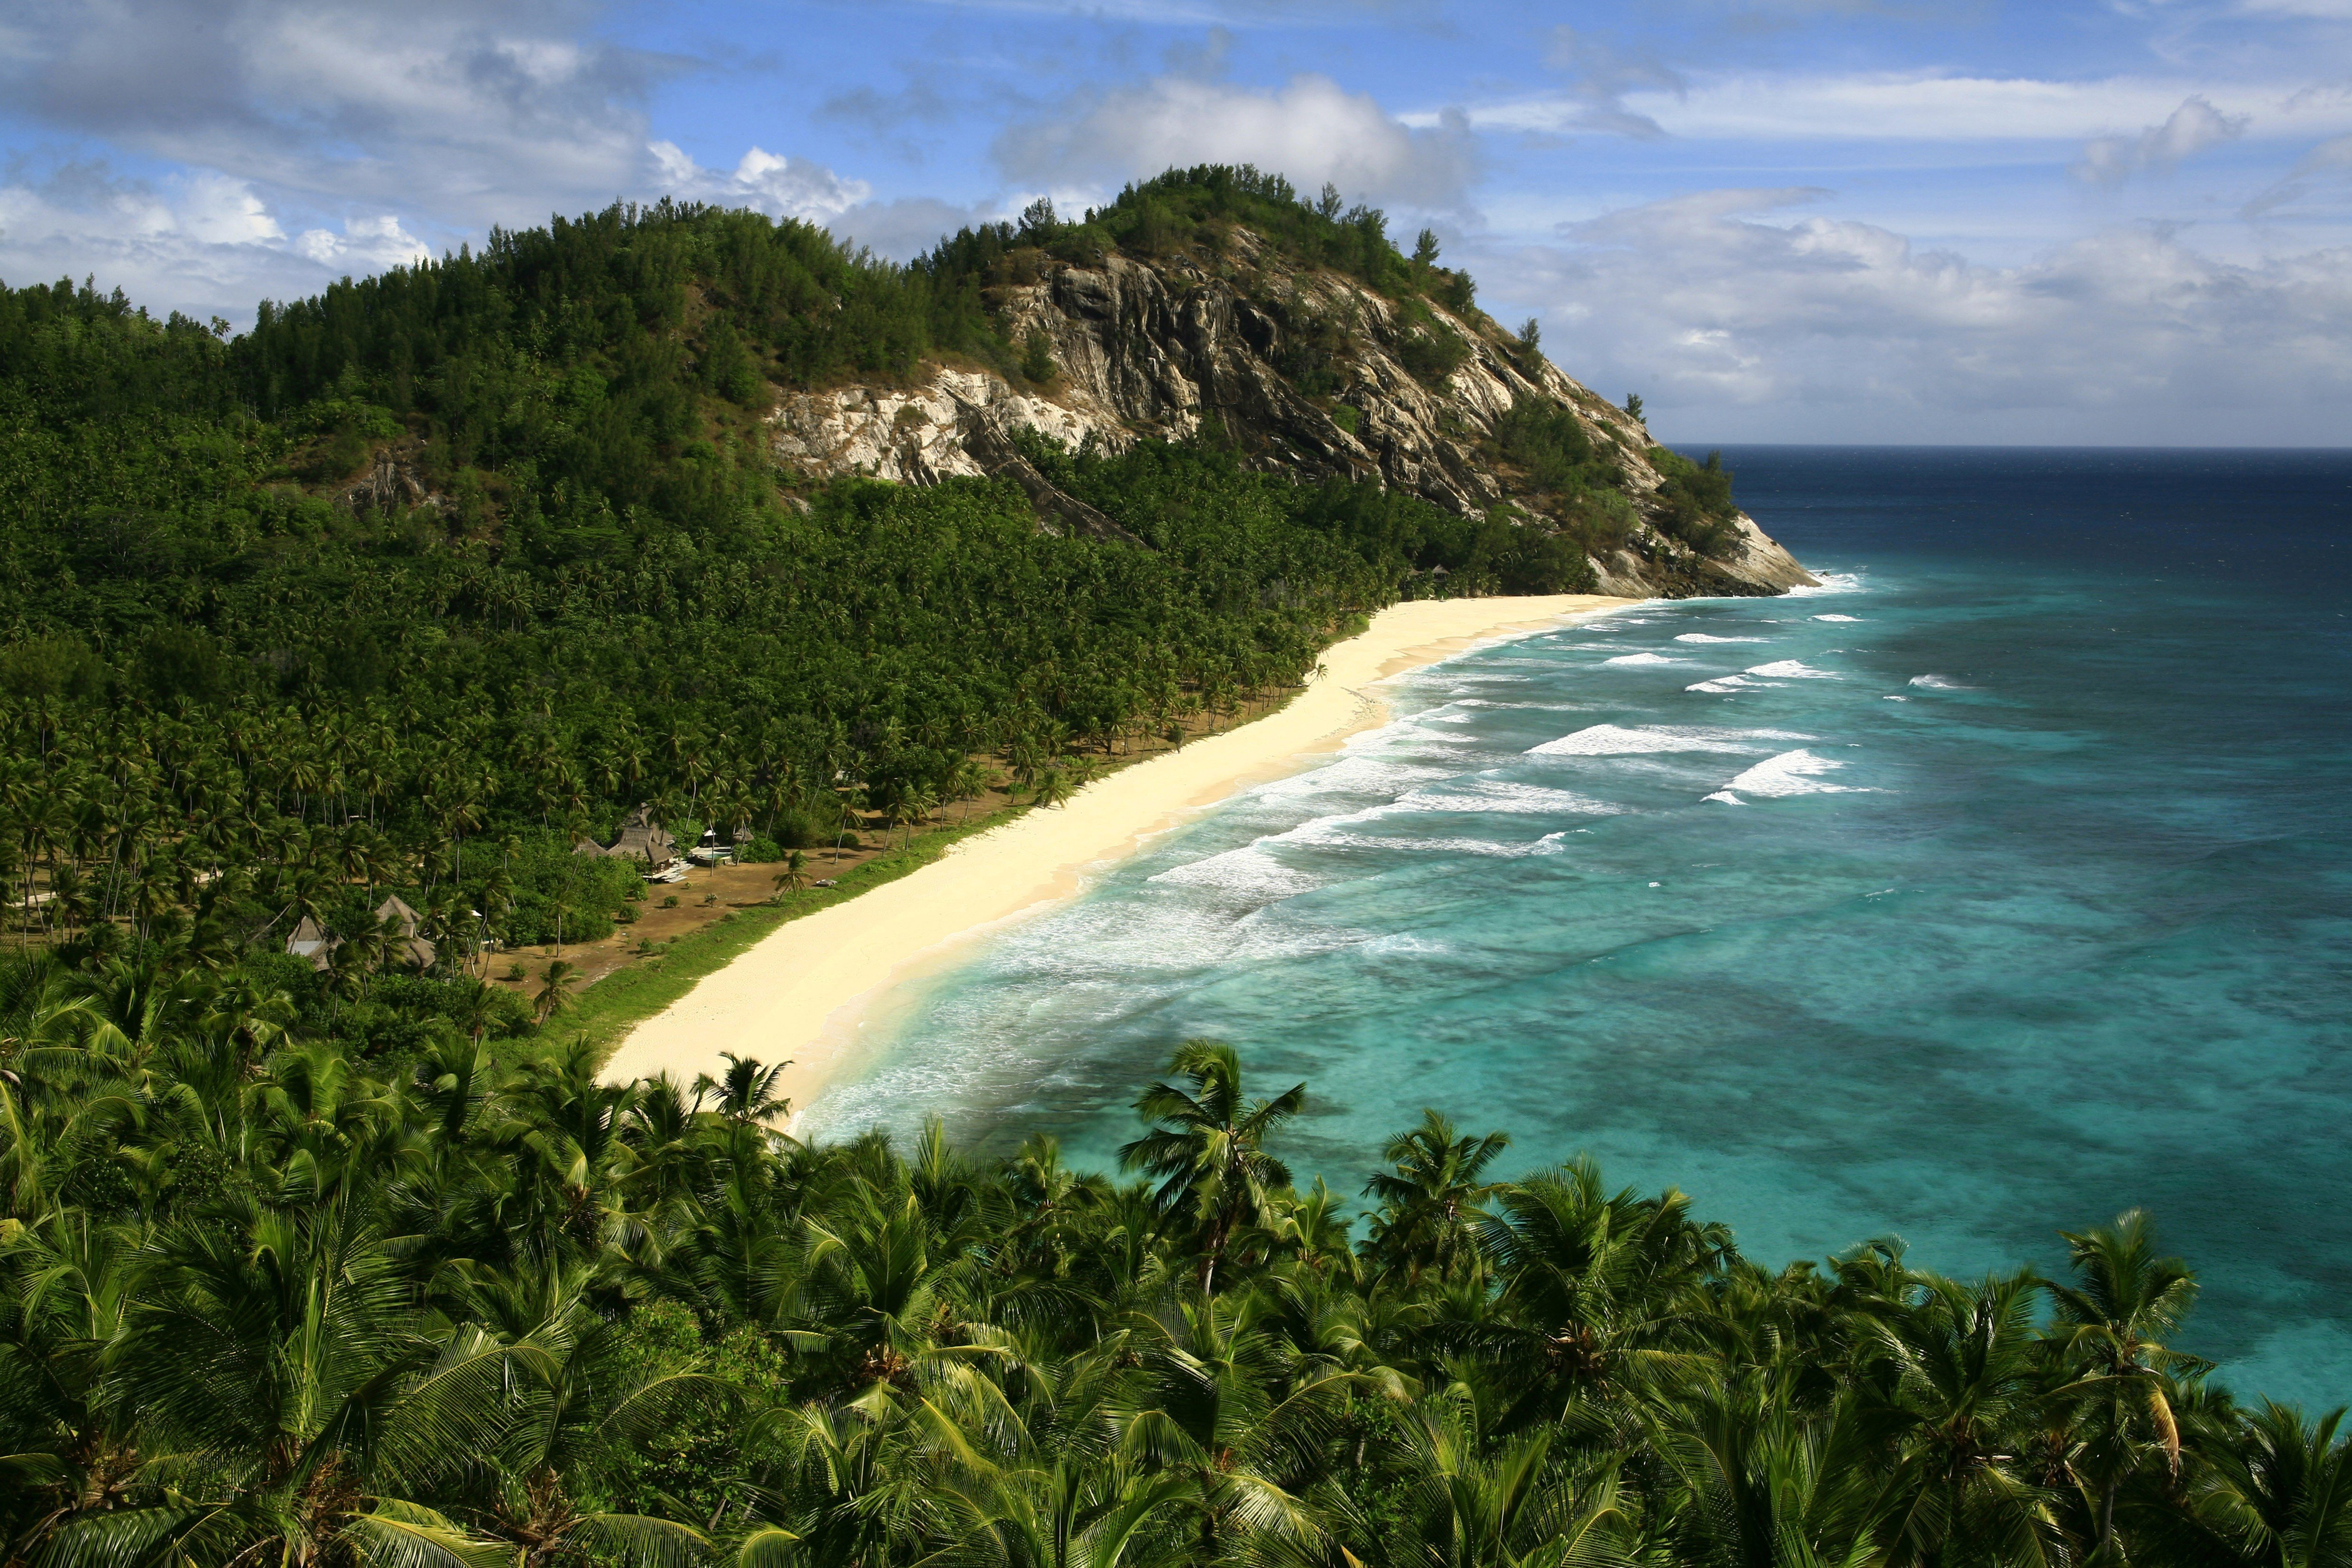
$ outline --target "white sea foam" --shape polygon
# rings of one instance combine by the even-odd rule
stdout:
[[[1745,674],[1765,679],[1843,679],[1838,673],[1811,668],[1797,660],[1788,659],[1748,668]]]
[[[1861,617],[1840,614],[1824,614],[1811,617],[1818,622],[1844,623],[1857,623]]]
[[[1778,754],[1742,772],[1721,789],[1703,798],[1729,804],[1746,804],[1740,797],[1778,798],[1820,793],[1870,793],[1864,790],[1823,782],[1823,776],[1845,766],[1844,762],[1816,756],[1808,750],[1801,749]]]
[[[1382,795],[1391,798],[1431,779],[1452,776],[1457,770],[1406,762],[1365,752],[1352,752],[1337,762],[1313,771],[1272,781],[1249,793],[1267,802],[1297,801],[1329,795]]]
[[[1913,687],[1938,690],[1965,690],[1972,689],[1940,675],[1928,674],[1914,678],[1907,683]]]
[[[1667,665],[1676,662],[1655,653],[1645,651],[1614,657],[1602,661],[1605,666],[1655,666]]]
[[[1754,751],[1753,740],[1811,739],[1804,734],[1785,731],[1723,730],[1670,726],[1622,727],[1604,722],[1528,749],[1528,755],[1601,756],[1686,752],[1743,753]]]
[[[1571,791],[1499,778],[1469,777],[1413,791],[1396,803],[1402,807],[1429,812],[1467,812],[1517,815],[1614,815],[1620,808]]]
[[[1744,676],[1733,675],[1689,684],[1684,689],[1690,691],[1722,694],[1755,689],[1759,683],[1749,681]]]
[[[1150,877],[1150,882],[1200,888],[1265,903],[1292,897],[1321,886],[1326,879],[1286,865],[1264,849],[1263,841],[1174,867]]]
[[[1545,852],[1542,840],[1522,843],[1506,843],[1474,837],[1412,837],[1365,835],[1328,834],[1312,840],[1319,849],[1362,849],[1454,854],[1492,858],[1517,858]]]
[[[1819,585],[1801,585],[1789,588],[1786,596],[1794,598],[1861,592],[1867,586],[1859,574],[1826,572],[1820,574]]]
[[[1723,637],[1694,632],[1679,634],[1673,639],[1678,642],[1696,644],[1748,644],[1767,642],[1770,639],[1759,637]]]

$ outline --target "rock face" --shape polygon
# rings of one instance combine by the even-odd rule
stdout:
[[[1019,387],[989,369],[932,364],[908,386],[852,386],[786,396],[772,417],[777,457],[813,478],[856,472],[920,485],[955,475],[999,474],[1023,485],[1048,529],[1116,537],[1114,521],[1056,489],[1023,458],[1010,433],[1025,426],[1074,447],[1089,438],[1112,452],[1139,438],[1189,437],[1212,420],[1252,465],[1311,479],[1370,477],[1463,515],[1528,501],[1527,483],[1499,454],[1496,421],[1531,398],[1570,411],[1614,464],[1638,521],[1620,547],[1591,562],[1601,591],[1637,596],[1775,594],[1815,580],[1743,512],[1729,543],[1703,557],[1656,526],[1664,510],[1647,430],[1486,319],[1430,306],[1421,318],[1346,277],[1294,267],[1238,230],[1220,258],[1141,262],[1116,253],[1091,266],[1044,261],[1034,281],[1001,289],[995,302],[1008,340],[1024,344],[1042,333],[1054,374]],[[1435,323],[1467,350],[1448,373],[1414,374],[1405,362]],[[1301,390],[1300,363],[1312,363],[1320,396]]]

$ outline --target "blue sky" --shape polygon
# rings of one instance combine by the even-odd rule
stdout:
[[[959,223],[1011,215],[1039,193],[1076,209],[1171,163],[1251,161],[1388,207],[1403,233],[1429,223],[1500,319],[1540,318],[1553,359],[1612,398],[1640,390],[1661,433],[1677,441],[1802,440],[2343,445],[2352,426],[2352,0],[1658,0],[1643,5],[1427,4],[1413,0],[1166,0],[598,5],[577,0],[11,0],[0,8],[0,279],[93,275],[150,304],[249,321],[255,303],[563,212],[668,193],[799,216],[898,258]]]

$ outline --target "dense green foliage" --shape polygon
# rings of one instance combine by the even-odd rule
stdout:
[[[1528,402],[1513,406],[1496,423],[1496,436],[1505,459],[1519,468],[1536,500],[1581,548],[1594,555],[1605,555],[1622,547],[1638,521],[1630,501],[1617,480],[1618,469],[1613,460],[1597,447],[1581,422],[1563,408]]]
[[[650,798],[671,824],[709,822],[805,844],[835,830],[844,801],[884,809],[971,794],[973,756],[1057,758],[1295,681],[1350,618],[1404,595],[1583,586],[1577,552],[1497,518],[1475,524],[1370,486],[1315,488],[1250,471],[1215,444],[1045,457],[1066,485],[1146,543],[1051,536],[1011,485],[964,480],[920,490],[848,481],[794,498],[758,433],[772,385],[901,372],[924,354],[973,354],[1039,381],[1056,374],[1041,339],[1016,350],[997,332],[987,294],[1020,253],[1095,230],[1123,245],[1178,213],[1194,234],[1244,219],[1309,257],[1397,289],[1443,279],[1389,246],[1379,214],[1319,211],[1251,172],[1209,170],[1152,181],[1083,223],[969,230],[907,268],[848,252],[809,226],[672,204],[599,213],[273,307],[241,338],[68,283],[0,290],[0,726],[13,742],[0,781],[0,878],[47,934],[102,942],[121,916],[168,929],[194,919],[200,886],[218,941],[316,915],[351,932],[383,889],[400,890],[446,938],[461,903],[514,942],[603,931],[625,902],[553,853]]]
[[[1425,229],[1412,258],[1401,253],[1388,233],[1386,214],[1363,204],[1348,205],[1331,184],[1312,201],[1303,199],[1286,178],[1246,166],[1200,165],[1129,184],[1115,202],[1072,223],[1060,220],[1049,200],[1032,205],[1019,225],[986,225],[962,230],[914,265],[931,280],[1033,281],[1040,258],[1093,265],[1115,249],[1143,258],[1170,257],[1197,250],[1214,256],[1227,250],[1235,228],[1245,228],[1277,254],[1307,267],[1329,268],[1402,301],[1426,295],[1461,314],[1472,309],[1475,286],[1465,273],[1438,268],[1436,238]]]
[[[1664,447],[1651,447],[1649,457],[1664,479],[1657,495],[1666,509],[1659,525],[1669,533],[1704,554],[1719,554],[1736,535],[1731,473],[1721,467],[1720,452],[1710,452],[1702,465]]]
[[[322,1021],[312,976],[278,960],[213,968],[184,953],[68,969],[37,959],[0,973],[0,1518],[9,1561],[49,1568],[395,1563],[413,1568],[1021,1564],[1021,1568],[1271,1563],[1438,1568],[1585,1564],[2341,1564],[2352,1559],[2352,1476],[2336,1419],[2234,1401],[2167,1343],[2194,1303],[2196,1284],[2137,1214],[2069,1238],[2070,1273],[1950,1280],[1914,1268],[1892,1242],[1771,1272],[1676,1194],[1613,1191],[1583,1162],[1495,1179],[1502,1136],[1464,1136],[1434,1112],[1389,1144],[1359,1217],[1321,1182],[1302,1188],[1280,1155],[1305,1086],[1255,1101],[1228,1047],[1192,1041],[1141,1098],[1129,1185],[1067,1168],[1048,1136],[982,1165],[929,1131],[903,1154],[878,1138],[819,1147],[778,1133],[773,1074],[731,1058],[718,1082],[601,1084],[587,1055],[543,1050],[467,986],[406,983],[404,1038],[365,1045]]]

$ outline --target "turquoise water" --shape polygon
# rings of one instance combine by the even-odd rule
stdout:
[[[1520,1168],[1590,1151],[1615,1182],[1682,1187],[1769,1265],[1895,1232],[1920,1263],[1957,1273],[2063,1257],[2056,1234],[2144,1205],[2207,1282],[2190,1347],[2225,1361],[2233,1384],[2319,1405],[2352,1398],[2352,1049],[2344,1006],[2352,991],[2352,459],[2334,455],[1753,451],[1728,452],[1748,508],[1829,582],[1783,600],[1664,603],[1472,653],[1391,684],[1395,721],[1307,772],[1234,798],[1110,870],[1076,902],[1010,929],[899,1003],[872,1070],[810,1108],[819,1131],[911,1127],[929,1112],[989,1148],[1042,1126],[1102,1165],[1136,1126],[1128,1104],[1178,1039],[1206,1033],[1241,1043],[1261,1092],[1307,1080],[1312,1106],[1288,1147],[1296,1170],[1356,1190],[1386,1136],[1433,1104],[1472,1129],[1507,1128]]]

